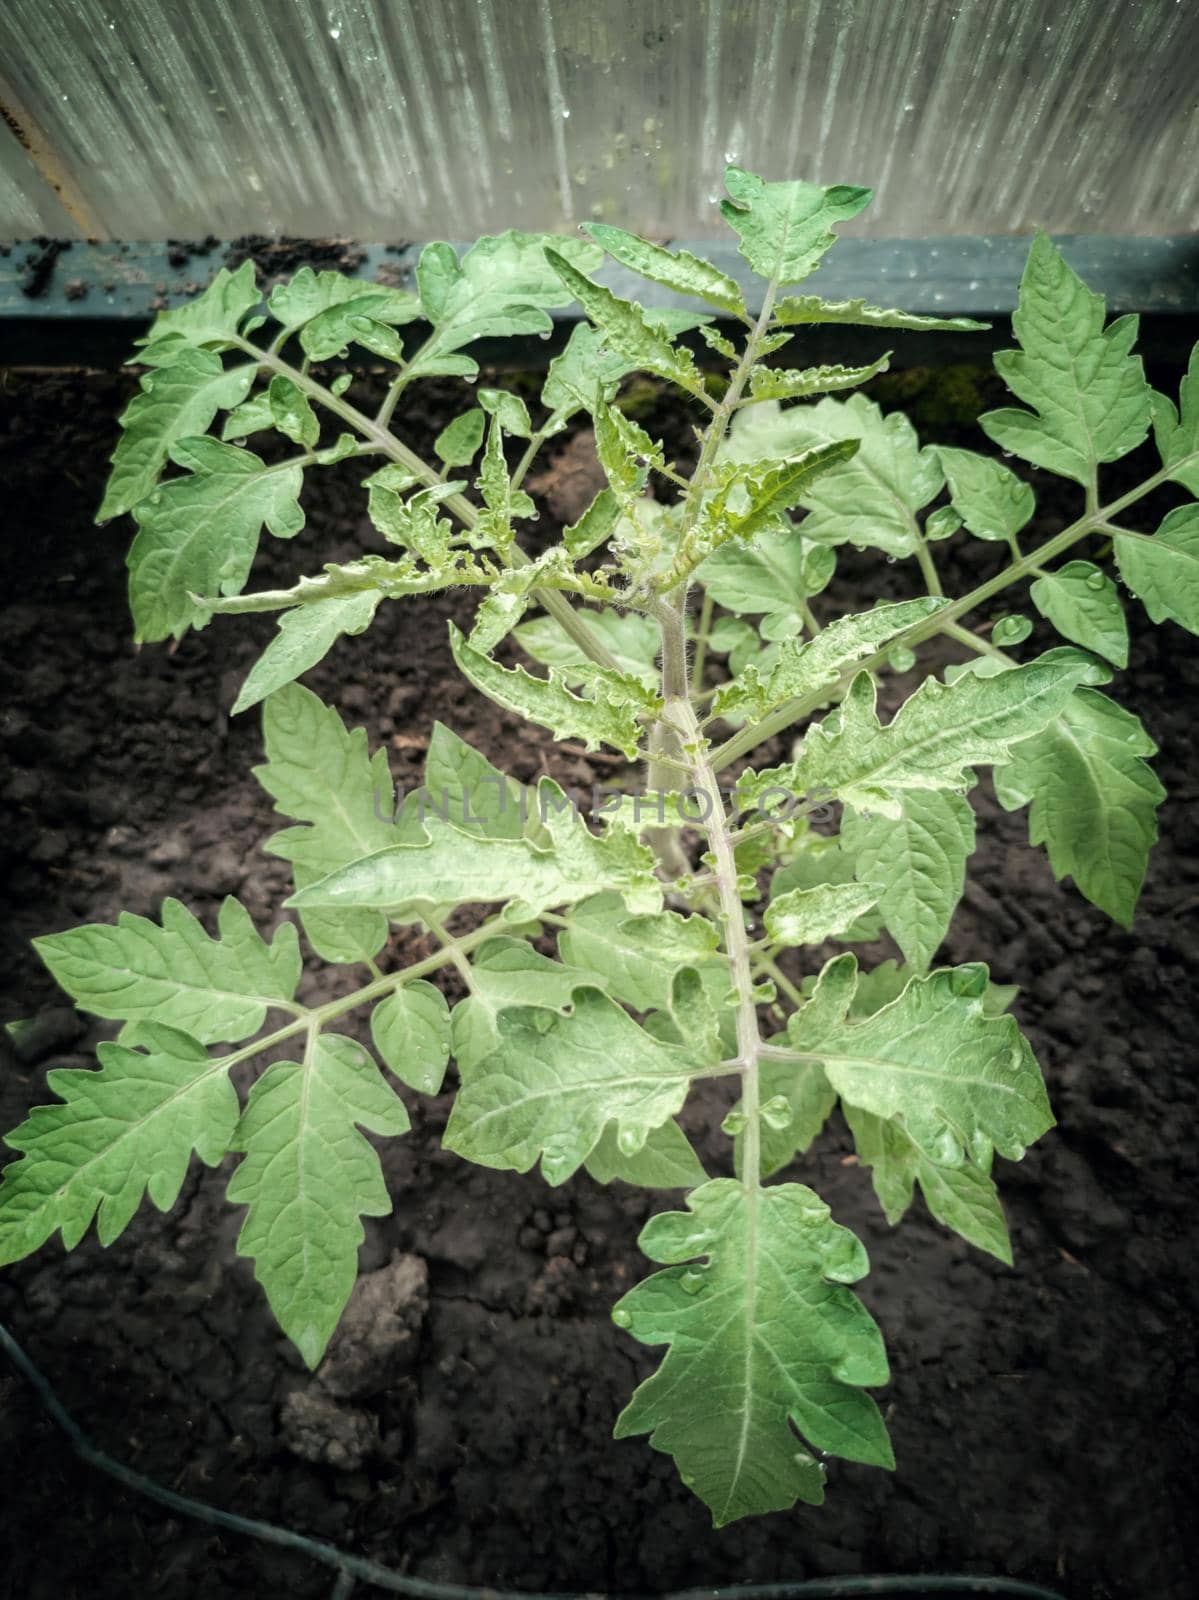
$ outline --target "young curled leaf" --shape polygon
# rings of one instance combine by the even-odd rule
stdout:
[[[469,645],[452,623],[449,634],[455,661],[466,677],[479,689],[498,704],[550,729],[556,738],[581,738],[589,751],[605,742],[634,759],[642,736],[641,716],[659,704],[661,699],[645,689],[639,681],[608,669],[592,668],[586,676],[591,695],[583,699],[568,687],[561,669],[550,668],[548,678],[536,678],[520,667],[506,668]],[[575,670],[576,682],[582,675],[581,668]]]
[[[757,472],[750,467],[726,467],[722,486],[704,502],[697,524],[688,538],[681,543],[669,568],[655,583],[661,593],[676,588],[711,555],[731,541],[748,541],[760,534],[774,532],[786,527],[785,514],[803,500],[818,477],[850,459],[859,448],[856,440],[848,439],[829,443]],[[734,490],[744,493],[744,509],[731,510],[730,502]]]
[[[890,355],[889,351],[868,365],[854,368],[840,365],[827,365],[795,370],[756,367],[751,371],[749,396],[742,404],[771,400],[777,401],[805,398],[815,394],[853,388],[888,370]]]
[[[636,366],[655,373],[691,393],[706,395],[701,377],[689,352],[673,344],[668,336],[649,321],[640,306],[617,296],[588,278],[554,249],[546,249],[547,261],[602,334],[605,343],[618,355]]]
[[[746,313],[743,292],[734,280],[707,261],[685,250],[670,251],[612,225],[592,222],[584,225],[586,230],[614,259],[635,272],[680,294],[697,297],[734,316],[744,317]]]
[[[799,296],[780,299],[774,308],[774,322],[783,326],[806,325],[852,325],[918,331],[986,331],[991,325],[963,317],[944,318],[870,306],[862,298],[833,303],[816,296]]]

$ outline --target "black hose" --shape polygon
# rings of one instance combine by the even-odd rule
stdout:
[[[301,1553],[337,1572],[331,1600],[347,1600],[357,1582],[424,1600],[584,1600],[583,1596],[501,1591],[438,1583],[405,1575],[316,1539],[252,1518],[243,1517],[177,1493],[121,1463],[95,1447],[58,1398],[51,1385],[7,1328],[0,1322],[0,1348],[33,1389],[44,1410],[66,1436],[79,1458],[131,1489],[183,1515]],[[857,1600],[870,1596],[995,1596],[1026,1600],[1063,1600],[1059,1593],[1016,1580],[968,1575],[939,1574],[926,1576],[857,1576],[693,1589],[655,1597],[651,1600],[796,1600]],[[585,1600],[605,1600],[590,1593]]]

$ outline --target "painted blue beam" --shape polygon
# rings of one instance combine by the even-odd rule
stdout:
[[[402,286],[410,285],[420,246],[359,245],[333,241],[254,241],[253,248],[210,240],[201,245],[161,242],[100,243],[38,240],[11,244],[0,255],[0,364],[117,363],[161,308],[183,304],[204,288],[218,267],[255,255],[266,283],[308,263]],[[893,334],[897,362],[979,359],[1009,338],[1007,325],[1030,241],[1024,236],[960,237],[909,240],[843,238],[802,290],[833,300],[864,298],[871,303],[935,315],[966,315],[996,323],[991,336]],[[1111,313],[1134,311],[1146,318],[1150,354],[1158,359],[1182,359],[1199,319],[1199,236],[1131,237],[1067,234],[1058,240],[1070,262],[1091,286],[1105,294]],[[693,240],[684,246],[707,256],[743,285],[751,311],[761,286],[730,242]],[[617,292],[651,306],[688,303],[610,262],[598,276]],[[864,332],[875,347],[881,330],[805,329],[805,349],[815,359],[827,348],[850,357]],[[558,347],[578,312],[569,308],[554,317],[561,327],[554,341],[491,347],[494,356],[538,366]]]

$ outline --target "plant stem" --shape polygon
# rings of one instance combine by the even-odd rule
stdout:
[[[442,953],[446,954],[469,992],[473,994],[477,992],[477,984],[457,938],[446,931],[443,924],[427,916],[423,919],[430,931],[443,947]]]
[[[759,1057],[760,1042],[748,939],[739,889],[734,846],[719,784],[710,762],[709,750],[686,692],[685,643],[682,611],[675,609],[662,616],[664,662],[683,661],[682,694],[667,697],[668,713],[681,736],[682,746],[692,761],[693,786],[706,812],[703,824],[715,863],[715,882],[724,928],[724,943],[737,1004],[737,1062],[742,1076],[742,1108],[746,1117],[742,1148],[742,1181],[748,1196],[751,1235],[760,1182]]]
[[[803,993],[781,970],[773,958],[763,953],[754,953],[752,959],[755,966],[770,977],[795,1006],[801,1006],[806,1003]]]
[[[408,982],[438,970],[495,934],[501,927],[501,917],[493,917],[476,929],[452,939],[452,949],[448,946],[395,973],[385,975],[358,989],[318,1007],[306,1009],[299,1019],[230,1053],[213,1059],[213,1066],[226,1070],[272,1047],[311,1029],[319,1030],[329,1022],[390,993]]]
[[[931,550],[927,542],[920,536],[916,546],[916,558],[929,595],[938,598],[942,597],[944,592]]]
[[[511,477],[512,488],[517,488],[522,484],[541,446],[545,442],[546,434],[543,430],[537,430],[531,437]]]
[[[1099,532],[1124,509],[1168,481],[1193,462],[1199,462],[1199,449],[1167,468],[1163,468],[1109,505],[1089,512],[1034,551],[927,618],[908,629],[841,678],[842,689],[859,670],[872,671],[885,664],[890,653],[901,646],[913,647],[940,632],[945,632],[949,624],[1065,552],[1088,534]],[[835,690],[827,689],[789,701],[754,724],[744,727],[712,752],[712,763],[716,772],[833,698]]]
[[[954,639],[972,649],[979,654],[998,659],[1010,665],[1016,664],[1013,658],[989,641],[983,639],[971,630],[956,623],[947,623],[942,630],[946,636]]]
[[[652,608],[661,632],[661,680],[663,711],[650,729],[646,787],[648,794],[660,794],[673,785],[668,784],[670,766],[680,767],[690,777],[692,767],[684,761],[679,725],[675,719],[681,706],[689,710],[685,628],[682,607],[672,605],[668,600],[657,600]],[[690,871],[690,865],[676,831],[669,828],[647,829],[647,837],[670,877],[678,877]]]

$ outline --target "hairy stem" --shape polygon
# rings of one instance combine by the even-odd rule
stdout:
[[[662,617],[664,660],[683,661],[682,692],[667,699],[667,713],[680,735],[683,750],[692,762],[693,785],[704,813],[703,824],[715,864],[714,878],[724,929],[724,945],[736,1000],[737,1060],[742,1079],[742,1109],[746,1117],[742,1148],[742,1179],[753,1208],[760,1183],[759,1073],[759,1034],[749,944],[739,889],[734,846],[719,784],[710,761],[709,750],[686,692],[685,643],[682,612],[677,610]]]
[[[669,781],[672,766],[690,776],[690,765],[685,761],[677,718],[678,708],[688,705],[688,680],[684,618],[682,608],[659,600],[652,611],[659,624],[661,635],[661,682],[664,705],[662,714],[650,729],[646,787],[649,794],[659,794],[678,785]],[[667,873],[674,879],[690,871],[690,865],[676,830],[668,828],[647,829],[647,836]]]

